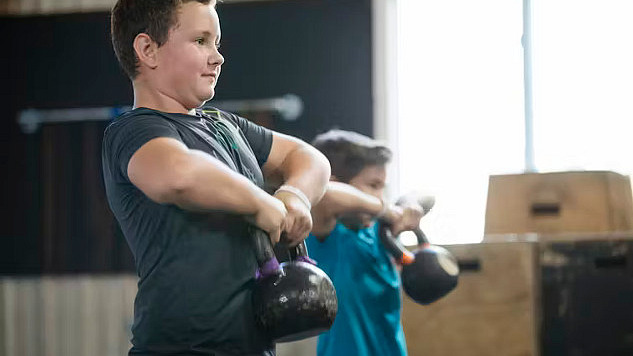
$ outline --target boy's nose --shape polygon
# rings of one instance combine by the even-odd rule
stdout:
[[[210,56],[210,62],[215,65],[222,65],[224,62],[224,58],[220,53],[216,52],[216,54]]]
[[[209,64],[210,64],[218,66],[223,64],[224,62],[224,58],[220,52],[216,49],[214,49],[209,53],[208,60]]]

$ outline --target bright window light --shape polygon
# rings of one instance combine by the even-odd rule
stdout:
[[[523,95],[522,6],[521,1],[492,0],[471,1],[467,0],[427,1],[423,0],[400,0],[398,11],[398,53],[399,137],[397,148],[400,160],[399,191],[419,190],[436,195],[436,206],[422,221],[422,228],[433,243],[469,243],[482,241],[488,178],[489,174],[516,173],[523,169],[524,126]]]
[[[422,226],[432,243],[469,243],[482,241],[488,180],[490,174],[521,173],[524,168],[524,124],[522,28],[522,1],[490,0],[398,0],[398,140],[396,147],[400,158],[399,191],[420,190],[436,195],[436,208],[422,221]],[[537,171],[584,170],[612,170],[627,174],[633,171],[633,145],[631,125],[633,118],[633,20],[633,2],[629,0],[603,0],[599,1],[557,0],[539,1],[533,0],[533,81],[535,162]]]
[[[633,20],[633,0],[610,0],[590,1],[556,0],[556,1],[534,1],[533,33],[534,63],[533,69],[534,87],[534,130],[535,164],[540,171],[579,170],[610,170],[629,175],[633,170],[633,130]]]

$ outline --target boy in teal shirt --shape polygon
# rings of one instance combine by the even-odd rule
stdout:
[[[312,144],[330,160],[332,175],[326,193],[321,201],[312,209],[313,225],[312,232],[306,241],[310,255],[331,278],[336,288],[339,305],[337,317],[331,329],[319,336],[317,351],[318,356],[353,355],[358,356],[381,355],[398,356],[407,354],[405,339],[400,320],[401,306],[400,280],[397,266],[380,241],[378,233],[380,222],[376,221],[377,216],[390,223],[395,234],[418,227],[423,211],[415,205],[401,207],[385,203],[383,196],[386,179],[386,165],[391,157],[391,151],[371,138],[349,131],[333,130],[316,137]]]

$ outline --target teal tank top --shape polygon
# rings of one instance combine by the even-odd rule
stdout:
[[[319,267],[329,275],[336,289],[338,300],[338,312],[332,328],[318,337],[317,356],[339,356],[343,355],[366,356],[406,356],[406,346],[404,334],[400,321],[401,307],[401,298],[399,274],[381,242],[378,233],[378,222],[369,228],[356,231],[349,229],[337,222],[336,227],[322,243],[312,234],[305,240],[310,257],[317,261]]]

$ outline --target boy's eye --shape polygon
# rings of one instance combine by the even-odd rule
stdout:
[[[198,38],[194,41],[199,45],[206,45],[211,43],[204,38]],[[220,43],[218,42],[213,45],[218,49],[220,48]]]
[[[377,189],[375,190],[381,189],[383,188],[383,184],[381,183],[374,183],[370,185],[372,189]]]

